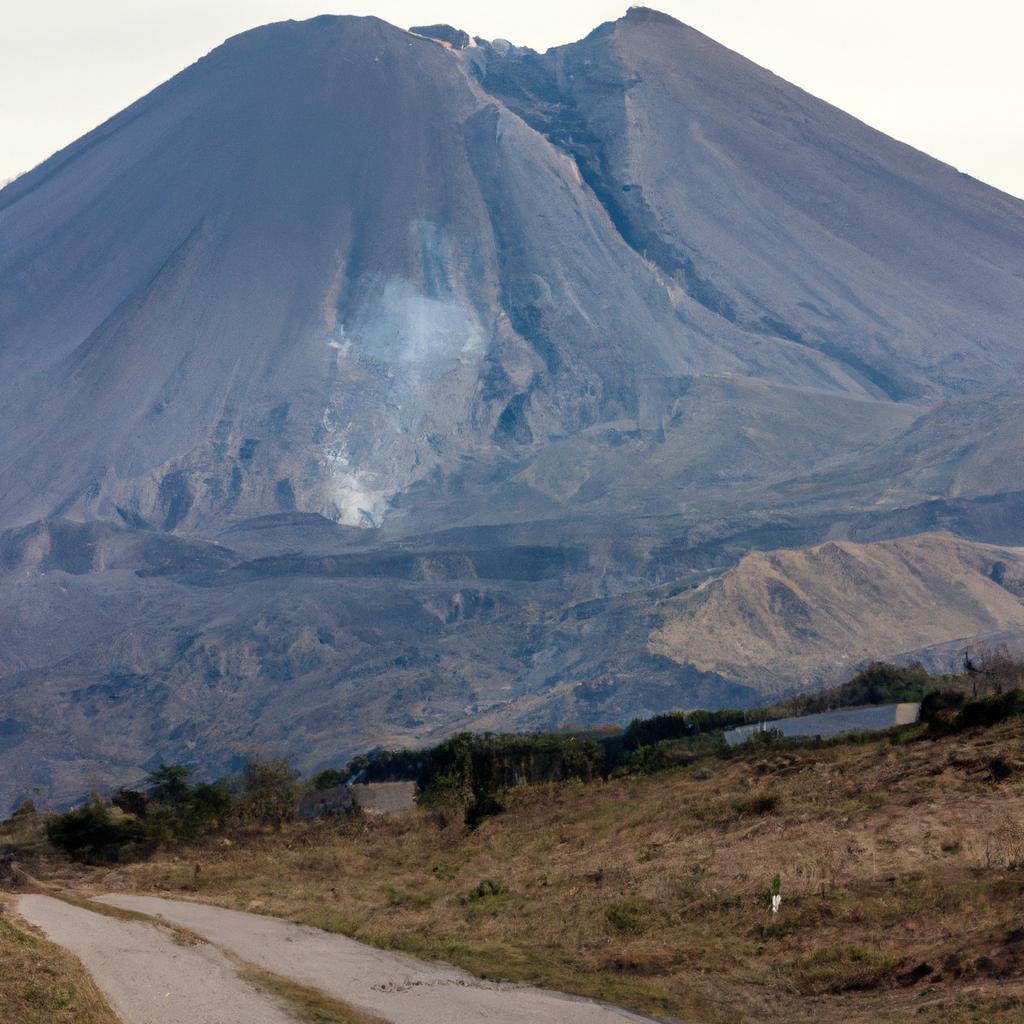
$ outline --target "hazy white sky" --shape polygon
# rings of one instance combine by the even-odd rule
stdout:
[[[1008,192],[1024,197],[1024,0],[813,0],[653,0],[648,5],[667,12],[876,127]],[[0,182],[27,170],[237,32],[266,22],[326,13],[375,14],[400,26],[446,21],[486,38],[504,38],[539,49],[578,39],[596,25],[622,15],[629,0],[555,3],[535,0],[165,0],[0,0]]]

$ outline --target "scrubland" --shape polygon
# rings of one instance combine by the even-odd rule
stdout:
[[[457,964],[482,976],[525,981],[613,1001],[654,1015],[708,1021],[905,1021],[986,1024],[1024,1020],[1024,732],[1018,720],[939,739],[913,741],[913,731],[860,743],[770,748],[729,759],[709,758],[651,775],[516,788],[504,796],[505,811],[468,830],[455,809],[436,808],[399,819],[341,818],[215,838],[156,854],[150,861],[104,869],[66,868],[66,878],[83,890],[132,891],[170,895],[286,917],[384,946]],[[768,908],[773,874],[781,875],[782,909],[773,917]]]

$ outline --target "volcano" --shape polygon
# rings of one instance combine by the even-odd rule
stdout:
[[[541,53],[438,25],[404,31],[375,18],[329,17],[266,26],[239,35],[0,192],[0,804],[42,784],[60,798],[137,775],[152,759],[190,758],[220,770],[255,748],[294,755],[309,769],[377,743],[408,743],[473,724],[528,726],[613,720],[668,707],[750,701],[828,675],[820,661],[757,685],[758,664],[681,651],[662,652],[658,607],[758,550],[949,529],[972,543],[1024,545],[1020,493],[1024,476],[1024,204],[885,136],[663,14],[637,7],[578,42]],[[969,562],[984,577],[987,547]]]

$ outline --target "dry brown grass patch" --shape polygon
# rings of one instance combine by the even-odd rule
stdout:
[[[38,935],[29,926],[15,923],[0,913],[0,1020],[14,1024],[121,1024],[119,1020],[81,963],[69,953]]]
[[[251,984],[268,994],[289,1004],[301,1019],[316,1024],[385,1024],[383,1019],[358,1009],[343,1001],[329,996],[317,989],[306,986],[281,975],[242,962],[239,968],[240,975]]]

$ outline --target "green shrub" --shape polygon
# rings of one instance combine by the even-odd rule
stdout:
[[[168,765],[161,763],[158,768],[152,771],[147,778],[149,799],[172,805],[184,803],[190,795],[190,779],[195,770],[194,767],[178,764]]]
[[[687,713],[679,711],[658,715],[648,719],[634,719],[623,733],[622,744],[627,752],[671,740],[677,740],[712,733],[719,733],[734,726],[746,723],[749,714],[743,710],[728,709],[714,711],[698,710]]]
[[[968,699],[963,694],[942,692],[929,695],[922,703],[922,720],[928,724],[928,735],[935,737],[952,734],[971,728],[988,728],[1024,714],[1024,691],[1015,689],[1001,693]]]
[[[508,895],[510,891],[502,882],[489,879],[484,879],[472,890],[463,897],[463,903],[475,903],[494,898]]]
[[[605,916],[608,923],[615,931],[621,934],[638,934],[645,930],[645,917],[644,908],[638,903],[631,901],[624,901],[611,904],[606,910]]]
[[[434,747],[418,751],[382,751],[355,759],[347,767],[348,774],[363,781],[386,781],[398,778],[415,779],[420,787],[420,805],[448,815],[456,808],[463,808],[465,824],[474,829],[486,818],[504,811],[501,794],[513,787],[574,780],[589,782],[603,775],[605,757],[601,745],[594,740],[570,734],[516,735],[460,733]]]
[[[742,816],[760,816],[772,813],[776,810],[780,799],[777,793],[770,791],[765,791],[734,800],[731,805],[736,814]]]
[[[145,813],[149,799],[146,793],[122,787],[114,796],[111,801],[114,806],[119,808],[127,814],[142,817]]]
[[[278,829],[292,817],[298,786],[297,774],[285,758],[266,760],[253,760],[248,763],[236,783],[236,794],[232,808],[232,815],[239,824],[247,826],[269,826]]]
[[[438,861],[433,864],[431,870],[436,877],[445,881],[453,879],[456,875],[456,870],[446,862],[442,861]]]
[[[134,859],[147,853],[149,849],[145,826],[136,818],[108,805],[97,796],[84,805],[51,817],[46,824],[46,833],[50,842],[76,861],[93,864],[117,862]]]
[[[961,709],[955,721],[956,728],[963,729],[981,727],[988,728],[1014,717],[1024,714],[1024,690],[1011,690],[1001,694],[969,701]]]
[[[313,776],[311,781],[311,785],[314,790],[319,791],[330,789],[343,785],[349,778],[349,772],[346,770],[332,769],[326,769]]]

